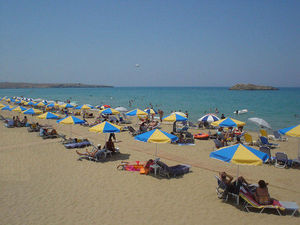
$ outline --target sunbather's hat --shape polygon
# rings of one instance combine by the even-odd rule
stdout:
[[[98,144],[97,146],[98,148],[101,147],[101,144]]]

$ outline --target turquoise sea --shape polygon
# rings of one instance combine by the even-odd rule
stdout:
[[[94,105],[110,104],[113,107],[123,106],[130,110],[136,108],[144,109],[152,104],[155,109],[162,109],[166,115],[173,111],[188,111],[190,120],[194,122],[203,115],[208,112],[214,112],[217,107],[219,111],[219,117],[223,112],[226,117],[232,117],[247,123],[247,128],[251,130],[257,130],[256,126],[246,120],[251,117],[259,117],[264,119],[271,125],[273,129],[278,129],[298,124],[300,123],[300,88],[282,88],[278,91],[229,91],[227,87],[116,87],[114,88],[69,88],[29,89],[0,89],[0,96],[22,96],[34,98],[40,98],[48,100],[54,100],[65,101],[68,99],[79,104],[88,103]],[[238,115],[234,114],[233,112],[241,109],[248,109],[249,113]]]

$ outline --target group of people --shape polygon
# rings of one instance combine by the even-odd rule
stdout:
[[[159,124],[159,122],[157,121],[153,121],[155,120],[152,121],[147,123],[146,121],[141,123],[139,126],[139,132],[142,133],[158,128]]]
[[[229,128],[225,131],[223,127],[219,127],[216,133],[217,134],[211,135],[213,136],[217,139],[222,143],[222,146],[227,146],[228,144],[228,142],[230,142],[234,141],[234,139],[236,140],[235,144],[243,143],[241,141],[241,137],[243,133],[243,126],[241,126],[233,129],[233,127],[227,127]]]
[[[27,122],[28,122],[28,120],[26,116],[24,116],[23,120],[19,120],[21,119],[17,116],[15,116],[17,117],[13,116],[13,125],[16,127],[21,127],[26,126]]]
[[[255,185],[250,187],[250,184],[246,181],[244,177],[240,176],[237,180],[233,181],[233,177],[225,172],[219,172],[220,180],[226,185],[223,196],[225,198],[228,193],[233,193],[238,194],[241,186],[243,186],[252,194],[254,198],[259,204],[263,205],[267,205],[272,204],[274,199],[270,197],[270,195],[268,191],[267,183],[263,180],[259,180],[258,182],[258,186]]]

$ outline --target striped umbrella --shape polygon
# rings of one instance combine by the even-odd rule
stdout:
[[[66,104],[61,105],[58,107],[65,108],[72,108],[75,106],[68,103]]]
[[[144,110],[146,113],[154,115],[154,114],[158,114],[157,111],[151,108],[150,109],[148,108]]]
[[[6,106],[6,105],[0,103],[0,108],[2,108]]]
[[[48,108],[60,107],[59,106],[59,104],[57,103],[51,103],[45,106]]]
[[[212,126],[229,127],[237,127],[244,126],[247,124],[244,122],[240,121],[230,118],[224,118],[226,119],[219,120],[211,123]]]
[[[44,113],[42,111],[37,109],[31,108],[29,109],[28,109],[22,112],[24,114],[29,114],[34,115],[35,114],[39,114]]]
[[[36,118],[43,119],[57,119],[61,118],[61,116],[50,112],[46,112],[46,113],[40,115]]]
[[[185,117],[176,113],[173,113],[168,116],[162,118],[163,121],[170,122],[182,121],[186,121],[189,120]]]
[[[57,123],[64,124],[81,124],[85,123],[85,121],[73,116],[70,116],[66,117],[62,119],[56,121]]]
[[[207,114],[202,117],[197,120],[200,121],[207,122],[209,123],[214,122],[220,120],[216,115],[212,114]]]
[[[112,108],[107,108],[105,109],[100,111],[101,114],[111,115],[115,115],[120,113],[120,112]]]
[[[149,115],[147,113],[139,109],[136,109],[132,110],[127,113],[126,114],[126,115],[131,116],[139,116],[146,115],[144,116]]]
[[[20,106],[16,106],[18,107],[11,108],[10,111],[22,112],[23,111],[27,110],[27,108]]]
[[[156,143],[156,147],[155,156],[157,156],[157,144],[160,143],[169,143],[174,142],[178,140],[178,137],[174,135],[168,133],[164,131],[157,129],[155,129],[136,136],[135,137],[134,139],[140,141],[152,143]]]
[[[93,109],[94,107],[88,104],[83,104],[85,105],[78,106],[73,109],[77,109],[86,110],[89,109]]]
[[[90,128],[89,131],[93,132],[106,133],[119,133],[121,131],[122,127],[120,126],[118,126],[109,122],[105,121],[106,122],[103,122]]]
[[[11,110],[13,107],[9,105],[7,105],[3,107],[2,106],[1,110],[7,110],[11,111]]]
[[[282,134],[291,136],[296,137],[300,137],[300,124],[298,125],[293,126],[286,128],[284,128],[277,131]]]

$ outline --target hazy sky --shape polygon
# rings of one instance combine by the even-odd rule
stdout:
[[[94,1],[84,0],[80,1],[70,0],[26,1],[0,0],[0,81],[33,82],[77,82],[93,84],[104,84],[118,86],[228,86],[238,83],[247,83],[266,84],[276,86],[300,86],[300,0],[283,0],[248,0],[222,0],[218,1],[210,0],[205,1],[197,0],[120,0]]]

